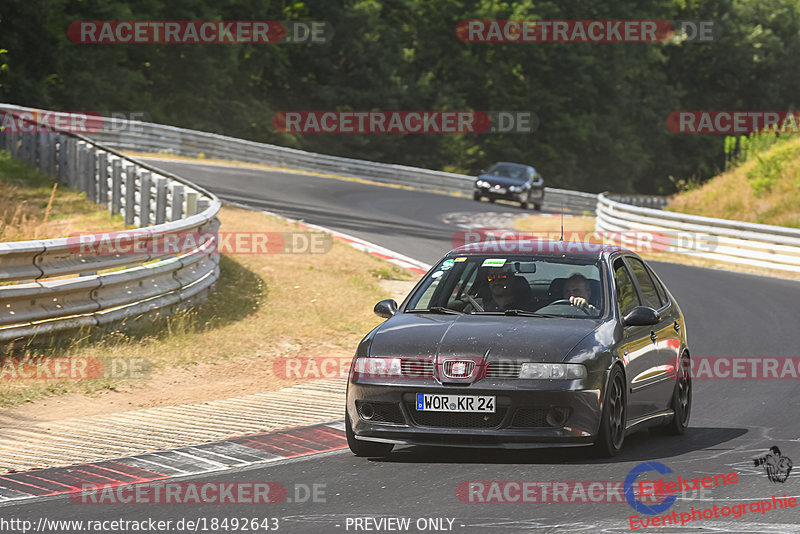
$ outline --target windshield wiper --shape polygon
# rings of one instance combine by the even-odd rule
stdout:
[[[517,309],[509,309],[502,312],[507,316],[517,316],[536,317],[553,318],[562,317],[562,316],[550,314],[542,314],[525,310]]]
[[[507,310],[488,311],[478,312],[470,312],[474,315],[494,315],[517,316],[533,317],[554,318],[565,317],[561,315],[546,314],[542,314],[525,310],[517,309],[509,309]]]
[[[434,306],[422,311],[431,312],[450,314],[464,315],[464,313],[460,311],[441,306]]]

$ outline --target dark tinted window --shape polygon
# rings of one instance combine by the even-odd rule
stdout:
[[[621,312],[623,316],[627,315],[632,309],[640,304],[634,285],[626,267],[622,260],[618,259],[614,264],[614,271],[617,299]]]
[[[662,305],[654,284],[646,268],[642,262],[636,258],[628,257],[628,261],[632,271],[638,282],[641,293],[641,297],[643,304],[654,309],[659,309]]]

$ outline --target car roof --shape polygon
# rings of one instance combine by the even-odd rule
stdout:
[[[624,247],[599,243],[587,243],[576,241],[560,241],[544,239],[523,239],[519,240],[495,240],[485,241],[464,245],[450,251],[447,255],[482,254],[514,254],[557,257],[563,257],[579,259],[601,259],[604,255],[609,256],[615,253],[623,253],[638,256],[632,251]]]

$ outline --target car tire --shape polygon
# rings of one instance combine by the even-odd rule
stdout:
[[[660,427],[665,433],[673,435],[683,435],[688,427],[688,424],[691,413],[692,391],[692,386],[690,368],[690,361],[688,356],[682,355],[677,371],[677,378],[671,404],[674,415],[671,421],[667,424]]]
[[[529,206],[528,201],[521,201],[520,204],[521,209],[526,210],[530,207]]]
[[[534,204],[534,210],[539,211],[541,211],[542,207],[542,205],[540,204]]]
[[[473,199],[476,201],[481,201],[482,197],[480,193],[476,191],[473,195]]]
[[[619,366],[615,365],[612,369],[609,378],[601,415],[601,422],[597,439],[594,444],[594,448],[597,455],[603,457],[612,457],[617,455],[621,450],[624,441],[627,410],[626,388],[624,375]]]
[[[362,457],[385,457],[389,455],[393,448],[393,444],[364,441],[357,440],[351,425],[349,414],[345,413],[346,436],[348,447],[355,456]]]
[[[495,201],[495,199],[491,197],[488,197],[488,202],[490,203],[494,203]]]

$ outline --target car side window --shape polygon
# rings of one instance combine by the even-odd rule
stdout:
[[[635,287],[626,267],[621,258],[614,262],[614,271],[617,300],[623,317],[629,313],[633,308],[640,305],[639,299]]]
[[[642,262],[636,258],[628,257],[627,259],[641,291],[641,296],[643,304],[657,310],[663,305],[660,299],[655,286],[646,268]]]

